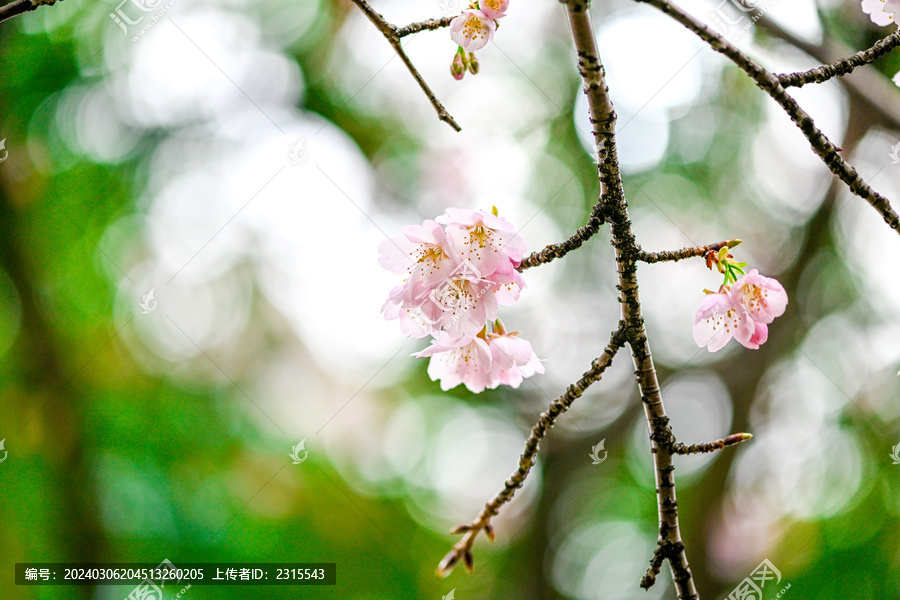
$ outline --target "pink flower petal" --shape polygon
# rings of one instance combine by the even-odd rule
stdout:
[[[452,338],[445,336],[440,339],[436,339],[429,348],[415,355],[419,357],[431,357],[428,369],[428,374],[434,382],[440,380],[442,389],[446,391],[463,383],[472,393],[479,393],[491,385],[491,351],[483,338]]]
[[[734,284],[731,293],[736,304],[740,306],[756,321],[763,323],[771,323],[775,318],[784,314],[788,301],[786,292],[781,284],[777,280],[759,275],[757,270],[753,269]]]
[[[714,352],[724,347],[734,334],[737,329],[737,321],[740,317],[739,309],[734,303],[730,293],[707,294],[696,313],[693,331],[693,338],[699,347],[707,347],[710,352]]]
[[[451,21],[450,26],[451,39],[468,52],[474,52],[483,48],[488,42],[492,40],[496,29],[496,24],[494,20],[486,16],[482,11],[474,9],[467,9]]]
[[[768,326],[765,324],[756,322],[754,325],[754,331],[750,338],[746,341],[741,341],[742,345],[749,349],[757,349],[767,341],[768,333]]]
[[[509,5],[509,0],[479,0],[479,5],[483,13],[488,17],[495,20],[504,17]]]

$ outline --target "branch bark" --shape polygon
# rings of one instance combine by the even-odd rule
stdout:
[[[793,86],[800,87],[809,83],[822,83],[834,77],[848,74],[858,67],[873,62],[900,45],[900,30],[880,40],[870,48],[852,55],[807,71],[790,74],[783,74],[776,76],[784,88]]]
[[[900,130],[900,90],[881,73],[873,69],[858,69],[853,72],[840,78],[840,82],[859,103],[865,106],[873,121],[886,122],[892,124],[895,129]],[[851,55],[854,50],[828,37],[822,45],[812,44],[799,38],[783,28],[766,16],[762,16],[756,22],[758,28],[774,38],[781,40],[794,46],[820,63],[829,63],[839,58]]]
[[[711,251],[718,251],[724,247],[732,248],[743,242],[739,239],[728,240],[698,247],[689,247],[674,251],[648,252],[639,249],[637,260],[643,262],[650,264],[660,262],[675,262],[689,258],[704,257]]]
[[[604,188],[603,213],[610,226],[617,266],[619,297],[626,338],[630,346],[649,430],[655,469],[659,524],[658,552],[668,559],[679,599],[699,599],[680,534],[672,457],[673,436],[668,428],[668,422],[641,312],[636,266],[639,253],[627,208],[617,157],[615,138],[616,114],[608,93],[604,71],[598,52],[589,10],[590,0],[560,0],[566,5],[569,23],[578,57],[579,69],[588,103],[596,147],[606,146],[607,158],[599,164],[600,178]],[[660,436],[660,424],[664,424],[666,436]]]
[[[39,6],[55,4],[57,0],[14,0],[14,1],[0,7],[0,23],[20,14],[34,10]]]
[[[541,251],[532,253],[523,259],[517,270],[520,272],[539,265],[548,263],[557,258],[561,258],[568,253],[579,248],[589,239],[598,232],[601,226],[605,222],[602,212],[602,196],[593,207],[587,223],[576,231],[572,236],[563,242],[545,246]]]
[[[397,29],[396,32],[397,36],[401,38],[405,36],[427,30],[435,30],[449,26],[454,17],[444,17],[440,19],[429,19],[425,21],[413,23]]]
[[[674,453],[679,454],[686,455],[702,453],[708,453],[724,449],[724,448],[736,445],[753,438],[752,434],[746,433],[736,433],[721,439],[710,442],[694,444],[687,446],[681,443],[675,443],[673,446]]]

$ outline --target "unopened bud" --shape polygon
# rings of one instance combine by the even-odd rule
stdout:
[[[462,80],[466,72],[466,65],[460,53],[457,53],[454,57],[450,69],[451,74],[455,80]]]
[[[469,72],[475,75],[479,72],[479,64],[474,54],[475,53],[470,53],[468,57],[468,68]]]

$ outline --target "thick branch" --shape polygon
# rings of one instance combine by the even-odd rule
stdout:
[[[694,600],[699,598],[688,563],[680,532],[672,462],[671,441],[659,442],[655,436],[657,423],[668,423],[644,325],[638,289],[636,262],[639,252],[632,228],[619,170],[614,135],[616,115],[606,87],[604,71],[599,57],[587,0],[561,0],[567,7],[568,19],[579,61],[579,69],[588,103],[595,143],[601,148],[605,142],[608,157],[599,164],[601,181],[604,185],[603,214],[610,227],[617,265],[619,297],[626,338],[631,348],[651,440],[651,450],[654,460],[660,533],[659,544],[665,551],[679,598]]]
[[[838,60],[804,72],[776,75],[779,81],[784,88],[795,86],[800,87],[809,83],[821,83],[834,77],[846,75],[858,67],[873,62],[896,47],[900,44],[900,30],[880,40],[870,48],[859,52],[849,57]]]
[[[674,262],[690,258],[700,257],[704,257],[711,251],[718,251],[725,246],[733,248],[742,242],[738,239],[733,239],[711,244],[706,246],[685,248],[673,251],[664,251],[653,253],[640,250],[637,255],[636,260],[647,263],[668,262]]]
[[[640,583],[640,587],[646,590],[653,586],[662,566],[664,560],[669,559],[674,556],[676,556],[684,551],[684,544],[680,542],[659,541],[650,562],[650,566]]]
[[[428,27],[421,23],[416,23],[401,29],[389,23],[378,13],[372,8],[366,0],[352,0],[381,32],[404,63],[427,97],[437,112],[440,120],[446,122],[456,131],[462,131],[460,127],[438,99],[405,52],[400,41],[401,37],[400,32],[418,26],[422,29],[434,29],[438,27]],[[402,35],[407,35],[415,31],[407,31]]]
[[[23,13],[34,10],[39,6],[48,5],[53,5],[58,0],[14,0],[14,1],[0,7],[0,22],[1,22]]]
[[[535,463],[541,441],[553,426],[557,420],[590,385],[601,379],[602,375],[611,363],[613,358],[624,343],[624,334],[621,328],[611,334],[609,342],[600,357],[594,360],[590,369],[575,383],[570,385],[564,394],[554,401],[545,412],[541,414],[525,444],[525,449],[520,458],[519,467],[506,482],[503,490],[487,503],[477,519],[466,525],[462,525],[452,529],[453,533],[466,533],[463,537],[443,559],[437,569],[437,574],[442,577],[447,576],[461,559],[469,571],[472,571],[473,559],[471,549],[479,532],[484,529],[490,540],[494,538],[490,523],[491,518],[497,515],[501,507],[510,501],[517,490],[521,488]]]
[[[654,6],[686,27],[710,45],[713,49],[729,58],[755,81],[760,88],[771,96],[784,110],[808,140],[813,150],[833,173],[839,177],[848,187],[852,193],[864,199],[876,209],[890,227],[900,234],[900,218],[885,197],[874,191],[840,155],[838,149],[818,128],[812,119],[785,90],[777,77],[769,72],[738,49],[726,39],[712,31],[701,22],[666,0],[635,0]]]

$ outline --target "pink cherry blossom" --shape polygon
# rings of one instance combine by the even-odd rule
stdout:
[[[454,338],[446,335],[435,339],[429,347],[413,356],[418,357],[431,357],[427,372],[433,381],[440,381],[441,388],[446,391],[464,383],[472,393],[481,393],[492,384],[492,353],[485,338],[477,336],[472,338],[462,337]]]
[[[405,336],[415,339],[424,338],[436,330],[433,321],[423,312],[420,304],[404,302],[404,294],[407,290],[405,284],[401,284],[392,289],[387,300],[381,310],[386,320],[399,320],[401,331]]]
[[[475,9],[466,9],[450,22],[450,33],[452,40],[468,52],[474,52],[483,48],[493,37],[496,30],[496,23],[493,18],[488,17],[483,11]]]
[[[788,301],[787,295],[783,287],[777,280],[759,275],[757,269],[753,269],[748,273],[740,278],[731,289],[731,294],[737,304],[747,312],[754,321],[765,324],[771,323],[775,318],[784,314]]]
[[[492,357],[492,383],[489,387],[493,388],[500,384],[518,388],[524,378],[530,377],[537,373],[544,374],[544,368],[529,342],[523,339],[516,337],[519,332],[507,333],[495,333],[489,334],[488,339]]]
[[[693,330],[693,337],[698,346],[707,347],[710,352],[715,352],[725,346],[729,340],[733,337],[746,346],[755,333],[755,323],[745,311],[736,304],[729,290],[721,292],[707,295],[701,304],[696,314]]]
[[[394,237],[380,244],[378,249],[381,255],[378,262],[393,273],[408,274],[407,284],[412,297],[417,297],[425,294],[437,285],[453,272],[459,261],[458,253],[455,252],[441,225],[432,220],[426,220],[421,227],[415,225],[404,227],[403,234]]]
[[[509,0],[479,0],[479,6],[482,12],[488,17],[495,20],[504,17],[509,5]]]
[[[508,273],[497,272],[487,277],[489,281],[493,282],[496,286],[493,291],[497,304],[503,306],[511,306],[518,300],[521,290],[525,288],[525,283],[522,275],[513,269]]]
[[[442,389],[448,390],[463,383],[473,393],[479,393],[485,389],[493,389],[502,384],[517,388],[525,378],[544,372],[543,366],[528,341],[516,337],[519,332],[504,333],[500,324],[500,333],[486,333],[486,327],[474,337],[456,337],[440,333],[428,348],[414,355],[418,357],[431,357],[427,372],[433,381],[440,380]]]
[[[404,273],[408,275],[404,283],[392,289],[382,311],[387,320],[399,319],[401,330],[406,336],[419,339],[441,329],[441,325],[434,322],[433,291],[452,276],[461,260],[459,253],[454,250],[441,225],[432,220],[426,220],[422,226],[406,226],[403,234],[383,242],[379,247],[379,263],[393,273]],[[484,320],[476,326],[471,326],[466,330],[475,333],[483,326]]]
[[[433,286],[416,293],[417,288],[410,285],[410,280],[392,289],[382,311],[387,320],[399,319],[401,330],[407,337],[418,339],[442,331],[454,337],[461,336],[472,337],[484,328],[485,322],[498,317],[498,296],[502,299],[508,299],[511,293],[491,279],[480,277],[478,273],[466,268],[467,263],[463,261],[455,271]],[[494,294],[499,289],[503,289],[503,294]]]
[[[784,313],[789,300],[783,287],[777,280],[759,275],[758,270],[754,269],[736,281],[732,287],[724,288],[717,293],[707,295],[697,311],[693,332],[694,341],[701,347],[707,347],[711,353],[723,348],[732,337],[749,349],[757,349],[768,339],[768,324]]]
[[[402,234],[379,245],[381,265],[395,273],[408,275],[405,281],[392,289],[381,311],[387,320],[398,320],[403,334],[418,339],[431,335],[434,339],[431,346],[415,356],[431,357],[428,371],[433,380],[440,380],[445,390],[463,383],[475,393],[503,384],[518,387],[525,378],[544,371],[529,342],[516,337],[518,332],[507,334],[498,318],[498,306],[514,304],[526,284],[517,269],[525,252],[525,244],[512,225],[492,212],[451,208],[438,219],[425,221],[423,225],[405,227]]]
[[[498,313],[498,299],[495,293],[499,287],[498,283],[489,278],[483,277],[469,262],[464,260],[453,273],[429,292],[425,302],[420,303],[421,311],[433,325],[433,331],[443,330],[452,337],[461,336],[473,337],[484,327],[486,321],[497,319]]]
[[[884,26],[896,22],[896,13],[900,13],[900,0],[862,0],[861,4],[863,12],[869,15],[871,20],[876,24],[880,26]]]
[[[757,349],[768,340],[768,325],[763,323],[755,322],[755,329],[752,336],[744,346],[750,349]]]
[[[486,211],[450,208],[435,221],[447,225],[447,235],[463,257],[469,260],[485,275],[497,273],[512,275],[522,260],[526,247],[524,240],[510,223],[504,219]]]

